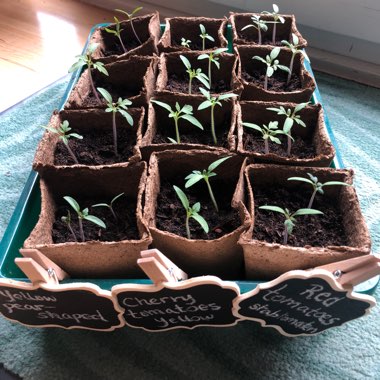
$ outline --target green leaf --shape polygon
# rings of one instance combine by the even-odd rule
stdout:
[[[299,43],[299,39],[297,35],[293,33],[292,34],[293,45],[297,46]]]
[[[191,69],[191,65],[190,61],[187,59],[188,58],[182,55],[180,55],[180,58],[183,63],[187,69]]]
[[[296,118],[297,119],[294,119],[297,124],[301,125],[301,126],[306,128],[307,127],[305,123],[300,119]]]
[[[288,219],[287,218],[284,222],[285,227],[289,235],[291,235],[293,231],[293,229],[295,225],[292,220]]]
[[[296,106],[294,109],[294,113],[297,113],[306,107],[309,103],[310,102],[304,102],[306,103],[301,103],[297,105]]]
[[[104,222],[99,218],[95,216],[91,215],[86,215],[88,216],[84,216],[83,220],[84,219],[93,223],[105,229],[106,229],[106,226]]]
[[[107,33],[108,33],[116,35],[118,34],[115,30],[107,28],[106,26],[104,29]]]
[[[105,207],[109,208],[109,205],[105,203],[100,203],[98,204],[93,205],[90,207]]]
[[[57,129],[49,126],[43,126],[41,127],[53,133],[58,134],[60,133]]]
[[[133,11],[132,10],[131,17],[134,17],[132,16],[138,12],[144,8],[140,6],[136,7]]]
[[[199,89],[203,96],[210,100],[210,92],[202,88]]]
[[[164,108],[170,112],[172,112],[172,110],[171,106],[163,102],[158,101],[153,99],[149,100],[153,103],[154,103],[158,105],[163,108]]]
[[[218,100],[224,100],[230,98],[235,98],[239,95],[231,93],[225,93],[227,94],[223,94],[218,97]]]
[[[262,133],[263,133],[262,128],[259,126],[255,124],[246,122],[243,122],[242,125],[249,128],[254,129]]]
[[[221,164],[228,159],[232,157],[230,156],[226,156],[228,157],[224,157],[215,161],[209,165],[208,170],[210,172],[212,172],[214,170]]]
[[[103,63],[101,62],[97,62],[93,64],[93,67],[99,71],[100,72],[106,75],[107,76],[109,76],[109,74],[106,68],[105,68]]]
[[[207,34],[205,37],[207,39],[213,42],[215,41],[213,37]]]
[[[271,135],[269,136],[270,140],[279,145],[281,144],[281,141],[276,137]]]
[[[120,109],[117,111],[122,114],[122,115],[127,121],[130,126],[133,126],[134,122],[132,117],[127,111]]]
[[[199,24],[200,29],[202,34],[205,34],[206,32],[206,30],[203,24]]]
[[[209,89],[210,88],[209,81],[209,80],[206,74],[202,73],[198,73],[200,74],[197,74],[195,78],[199,80],[205,87]]]
[[[111,201],[111,205],[118,199],[124,195],[124,192],[121,193],[114,197]]]
[[[177,144],[177,141],[172,138],[168,137],[168,139],[171,143],[176,144]]]
[[[280,213],[284,215],[286,215],[286,211],[281,208],[277,206],[274,206],[266,205],[264,206],[260,206],[259,209],[262,209],[276,212]]]
[[[281,65],[277,65],[277,69],[278,68],[289,73],[290,71],[290,70],[287,66]]]
[[[293,181],[298,181],[305,182],[312,185],[313,187],[314,185],[314,183],[310,180],[306,178],[300,177],[290,177],[286,180]]]
[[[212,52],[214,55],[218,55],[224,52],[228,51],[228,48],[219,48],[217,49]]]
[[[185,184],[185,188],[189,188],[190,187],[204,178],[203,177],[201,174],[191,174],[184,179],[187,179],[188,177],[188,181]]]
[[[83,139],[83,136],[76,133],[72,133],[66,136],[71,137],[78,139]]]
[[[289,133],[289,132],[291,129],[293,125],[294,121],[292,118],[288,118],[288,116],[285,121],[283,129],[285,133]]]
[[[198,106],[197,110],[202,110],[207,108],[213,105],[212,104],[209,100],[207,100],[203,102]]]
[[[183,115],[180,117],[188,121],[195,126],[203,130],[203,126],[202,125],[194,116],[190,115]]]
[[[181,112],[185,113],[186,114],[192,114],[193,110],[193,107],[190,105],[186,105],[182,107]]]
[[[353,185],[344,182],[336,181],[329,181],[322,184],[323,187],[326,186],[343,185],[341,186],[351,186]]]
[[[255,56],[251,58],[257,60],[258,60],[266,64],[267,64],[266,60],[259,56]]]
[[[274,68],[270,66],[268,66],[266,72],[267,77],[271,77],[272,76],[274,72]]]
[[[202,55],[198,56],[197,60],[198,58],[198,60],[209,59],[209,55],[207,54],[200,54]]]
[[[108,104],[112,105],[113,102],[111,94],[105,89],[103,88],[97,87],[97,89],[99,92],[101,94]]]
[[[283,40],[280,42],[287,47],[291,49],[293,48],[293,45],[288,42],[289,41]]]
[[[279,8],[276,4],[272,4],[273,8],[273,10],[276,14],[277,13],[279,12]]]
[[[281,47],[280,49],[280,47],[276,47],[272,49],[270,53],[270,57],[272,61],[273,60],[279,55]]]
[[[69,69],[68,72],[70,73],[82,68],[82,67],[86,65],[87,64],[83,61],[79,61],[75,62]]]
[[[205,232],[206,233],[210,232],[209,231],[209,227],[206,221],[202,216],[197,213],[194,213],[190,216],[194,219],[199,223]]]
[[[76,200],[73,198],[69,196],[64,196],[63,198],[67,201],[74,210],[78,213],[80,213],[80,207]]]
[[[296,212],[291,215],[293,216],[308,215],[321,215],[324,213],[320,211],[315,209],[305,208],[303,208],[296,211]]]
[[[188,210],[189,208],[189,203],[188,199],[186,195],[179,187],[175,186],[173,186],[173,187],[185,210]]]
[[[220,68],[220,63],[218,61],[214,60],[213,61],[213,62],[216,66],[219,70]]]
[[[199,202],[195,203],[192,207],[192,211],[195,213],[198,213],[200,210],[201,206]]]
[[[240,30],[242,31],[247,29],[253,27],[256,29],[257,29],[257,27],[251,24],[245,26]]]

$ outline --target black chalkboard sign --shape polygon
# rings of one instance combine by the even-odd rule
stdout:
[[[234,325],[238,322],[232,311],[233,300],[239,295],[239,288],[235,283],[224,281],[212,276],[204,276],[176,283],[163,283],[159,285],[117,285],[112,288],[112,293],[117,299],[124,311],[123,315],[127,325],[149,331],[162,331],[181,328],[190,329],[201,326],[212,326],[217,327]]]
[[[25,325],[36,327],[54,327],[88,329],[107,331],[111,331],[124,325],[117,305],[112,298],[110,292],[104,291],[92,284],[65,284],[53,285],[43,284],[36,286],[26,283],[2,279],[0,282],[0,313],[9,320],[17,321]]]
[[[260,322],[262,326],[276,328],[281,334],[289,336],[308,335],[313,335],[333,327],[339,326],[346,322],[360,317],[368,313],[370,308],[375,305],[375,299],[369,296],[356,294],[340,286],[331,273],[325,270],[316,269],[311,271],[291,271],[270,282],[258,285],[254,290],[240,296],[234,303],[234,314],[241,318]]]

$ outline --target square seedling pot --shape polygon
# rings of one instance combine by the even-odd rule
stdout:
[[[188,94],[188,84],[189,80],[185,65],[180,58],[180,54],[184,56],[191,62],[191,67],[195,69],[201,68],[203,73],[208,74],[208,59],[198,60],[197,58],[202,53],[198,52],[186,51],[188,52],[180,52],[164,53],[160,55],[159,72],[155,94],[171,94],[175,96],[182,93]],[[212,63],[211,77],[212,77],[211,93],[216,94],[231,92],[240,95],[242,89],[242,85],[238,79],[236,74],[237,70],[238,60],[234,54],[222,53],[218,55],[220,66],[220,70]],[[197,97],[203,99],[203,96],[199,90],[199,87],[206,88],[200,81],[193,79],[192,83],[193,90],[191,96]]]
[[[273,31],[274,24],[269,22],[273,21],[273,16],[254,13],[238,13],[230,12],[230,22],[232,29],[232,37],[234,45],[258,45],[258,32],[256,28],[252,27],[242,30],[246,25],[252,25],[252,16],[260,16],[260,20],[269,21],[267,24],[268,30],[266,31],[261,31],[262,37],[262,45],[270,45],[283,46],[280,41],[284,40],[291,41],[294,33],[298,38],[300,47],[307,47],[307,41],[302,36],[296,27],[296,23],[294,15],[281,15],[285,21],[284,23],[276,23],[276,30],[275,45],[272,41]]]
[[[208,209],[212,213],[214,209],[204,180],[187,189],[185,187],[185,177],[193,171],[207,169],[211,163],[225,156],[215,152],[201,151],[167,151],[152,154],[149,165],[149,173],[146,190],[144,217],[154,240],[154,247],[163,252],[191,277],[209,274],[219,276],[224,279],[231,279],[238,278],[242,275],[243,267],[243,256],[241,247],[237,243],[242,232],[246,230],[250,222],[249,214],[244,205],[243,166],[243,159],[235,154],[225,161],[215,169],[217,176],[210,178],[210,185],[214,188],[215,197],[220,209],[220,216],[225,217],[223,210],[228,210],[229,215],[234,215],[232,219],[222,223],[212,224],[209,219],[210,232],[208,236],[196,222],[190,219],[190,230],[194,239],[188,239],[185,230],[186,213],[174,191],[173,185],[178,186],[188,195],[191,206],[197,202],[201,203],[200,215],[208,215]],[[166,224],[174,221],[176,226],[182,226],[176,233],[168,231]],[[163,199],[169,199],[169,195],[172,202],[166,205]],[[197,232],[201,238],[194,237]],[[222,207],[230,203],[231,207]],[[211,233],[212,238],[207,240]]]
[[[45,172],[68,166],[76,168],[87,166],[111,165],[124,162],[136,162],[142,160],[139,148],[141,142],[145,111],[143,107],[139,108],[131,108],[127,111],[133,119],[133,127],[127,121],[120,113],[116,113],[116,120],[118,143],[118,156],[114,152],[112,118],[112,114],[102,109],[64,110],[60,112],[54,111],[48,126],[56,130],[64,120],[68,121],[72,133],[76,133],[84,137],[81,139],[71,138],[68,143],[78,162],[76,163],[58,134],[46,130],[38,146],[32,167],[43,177]]]
[[[117,36],[106,31],[108,29],[115,30],[116,24],[110,24],[106,27],[100,27],[96,29],[90,39],[90,43],[100,43],[99,47],[94,53],[93,58],[104,63],[109,63],[118,60],[123,60],[133,55],[146,56],[150,56],[158,53],[157,44],[160,37],[160,22],[158,12],[150,14],[139,16],[133,18],[133,28],[130,21],[120,21],[121,38],[127,51],[125,53]],[[135,38],[134,29],[140,41]]]
[[[266,204],[290,209],[290,213],[297,211],[289,206],[290,202],[297,202],[302,203],[299,208],[306,208],[310,197],[313,191],[310,184],[303,182],[286,180],[291,177],[300,177],[309,178],[307,172],[317,177],[319,182],[336,181],[352,184],[353,172],[349,170],[339,170],[328,168],[319,168],[266,165],[249,165],[245,172],[248,187],[249,201],[249,208],[253,221],[248,232],[242,234],[239,244],[243,247],[244,253],[246,275],[247,279],[272,279],[290,270],[313,268],[322,265],[363,255],[369,254],[371,245],[369,233],[362,214],[354,187],[350,186],[329,186],[323,187],[324,194],[319,194],[315,198],[312,208],[322,211],[325,215],[301,216],[297,217],[292,235],[287,245],[283,245],[284,218],[282,214],[257,208]],[[332,240],[331,230],[338,225],[342,234],[335,239],[347,242],[339,245],[332,242],[324,246],[312,244],[308,244],[304,246],[296,246],[306,235],[310,242],[320,238]],[[300,230],[301,223],[306,225],[308,230]],[[275,228],[275,235],[269,230]],[[268,238],[276,242],[267,242]],[[301,231],[297,235],[297,228]],[[265,241],[261,236],[267,237]],[[338,219],[334,220],[336,214]]]
[[[271,78],[281,78],[282,82],[286,83],[287,73],[278,69],[268,80],[268,89],[264,90],[264,79],[266,68],[265,64],[257,59],[253,59],[254,56],[259,56],[265,59],[273,49],[273,47],[267,46],[236,46],[235,51],[239,56],[239,66],[238,75],[243,84],[244,88],[240,100],[266,101],[291,102],[298,103],[309,101],[315,89],[315,83],[313,78],[304,66],[304,59],[302,54],[297,54],[294,59],[292,80],[290,82],[291,86],[294,80],[298,80],[299,88],[286,90],[271,90]],[[290,49],[282,48],[277,58],[280,64],[289,67],[292,54]]]
[[[215,40],[213,41],[205,38],[205,50],[218,48],[227,47],[228,42],[224,35],[227,25],[227,19],[223,19],[200,17],[174,17],[165,19],[165,30],[158,44],[158,48],[160,52],[186,51],[191,50],[202,50],[202,43],[200,24],[204,26],[207,34]],[[181,45],[181,39],[190,40],[189,48]]]
[[[37,224],[24,244],[24,248],[35,248],[52,260],[72,277],[82,278],[138,278],[144,275],[136,263],[141,251],[147,249],[152,240],[142,217],[142,200],[146,177],[146,164],[142,162],[130,165],[117,164],[113,167],[93,168],[79,168],[75,171],[71,168],[60,168],[53,172],[46,172],[44,178],[40,180],[42,202],[40,216]],[[91,240],[83,242],[76,242],[70,233],[70,242],[54,243],[53,238],[53,224],[57,230],[60,219],[57,210],[64,205],[71,213],[72,225],[76,221],[75,212],[63,198],[68,195],[76,199],[81,207],[90,207],[90,214],[96,215],[95,211],[91,204],[109,202],[119,193],[124,193],[128,202],[134,203],[135,210],[118,216],[120,225],[129,219],[128,228],[135,230],[136,234],[133,238],[127,235],[125,239],[118,241],[109,241]],[[110,226],[113,221],[111,212],[105,223]],[[86,204],[86,199],[96,200],[94,203]],[[96,210],[101,209],[109,210],[99,206]],[[117,214],[117,202],[114,207]],[[107,234],[106,230],[101,234]],[[64,214],[68,215],[66,209]],[[86,236],[86,225],[84,231]]]
[[[237,110],[235,100],[227,99],[227,101],[221,101],[223,107],[217,106],[214,109],[214,118],[216,135],[218,144],[214,146],[211,130],[211,108],[198,110],[198,106],[204,101],[196,97],[189,95],[181,95],[175,96],[166,93],[164,94],[158,94],[154,99],[170,105],[173,111],[177,102],[182,107],[189,104],[193,109],[193,116],[203,125],[203,130],[195,126],[185,119],[181,119],[178,121],[181,144],[175,144],[169,141],[168,137],[176,139],[174,119],[168,117],[169,113],[167,110],[155,103],[151,102],[149,106],[148,117],[148,127],[142,139],[140,148],[143,159],[147,161],[151,153],[155,151],[172,150],[186,150],[197,149],[215,151],[221,154],[227,154],[236,150],[236,137],[234,134]]]
[[[282,106],[287,110],[293,111],[297,104],[293,103],[265,102],[238,102],[237,109],[237,124],[236,122],[238,141],[237,148],[237,152],[257,163],[285,164],[287,165],[329,167],[334,158],[335,154],[335,150],[327,134],[322,107],[320,104],[312,105],[307,106],[297,113],[306,125],[306,128],[294,122],[291,130],[291,134],[294,139],[290,156],[287,155],[287,137],[283,135],[275,136],[281,140],[281,145],[274,143],[269,140],[269,154],[266,154],[264,148],[264,141],[260,132],[242,125],[243,121],[261,126],[267,125],[272,121],[278,121],[278,129],[282,129],[286,118],[284,115],[279,115],[275,112],[268,110],[268,108],[278,108]],[[295,148],[301,154],[293,154]],[[257,147],[254,151],[252,147]]]
[[[126,59],[106,64],[104,66],[107,70],[110,76],[107,76],[94,69],[91,70],[95,86],[95,88],[100,87],[104,88],[109,92],[116,103],[119,97],[130,100],[133,107],[147,106],[147,102],[153,93],[155,86],[156,76],[156,72],[158,61],[157,57],[131,56]],[[100,108],[106,108],[106,103],[99,93],[102,102],[100,105],[92,92],[88,75],[88,68],[82,72],[78,81],[69,96],[64,108],[67,109]]]

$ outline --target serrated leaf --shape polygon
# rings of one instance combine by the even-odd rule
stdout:
[[[208,170],[210,172],[212,172],[214,170],[221,164],[228,159],[232,157],[230,156],[226,156],[228,157],[224,157],[215,161],[209,165]]]
[[[302,126],[303,127],[307,127],[305,123],[300,119],[296,118],[297,119],[294,119],[296,123]]]
[[[269,137],[271,141],[279,145],[281,144],[281,142],[277,137],[270,135]]]
[[[183,115],[180,117],[188,121],[195,126],[203,130],[203,126],[202,125],[194,116],[190,115]]]
[[[70,73],[82,68],[82,67],[86,65],[87,64],[83,61],[79,61],[75,62],[69,69],[68,72]]]
[[[106,229],[106,226],[104,222],[99,218],[95,216],[91,215],[86,215],[88,216],[84,216],[83,220],[84,219],[93,223],[97,225],[102,228]]]
[[[80,207],[76,200],[73,198],[69,196],[64,196],[63,198],[67,201],[74,210],[78,213],[80,212]]]
[[[172,112],[172,110],[171,106],[163,102],[152,99],[150,100],[153,104],[154,103],[160,106],[160,107],[164,108],[170,112]]]
[[[175,186],[173,186],[173,187],[185,210],[188,210],[189,208],[189,203],[188,199],[186,195],[179,187]]]
[[[202,216],[197,213],[194,213],[191,217],[197,221],[201,226],[205,232],[206,233],[210,232],[209,231],[209,227],[206,221]]]
[[[127,120],[127,121],[130,126],[133,126],[134,122],[132,117],[127,111],[120,109],[117,111],[122,114],[121,115]]]
[[[104,66],[104,64],[100,62],[97,62],[93,64],[93,67],[99,71],[100,72],[107,76],[109,76],[109,74],[107,70]]]

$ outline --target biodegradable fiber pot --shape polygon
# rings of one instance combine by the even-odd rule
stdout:
[[[236,150],[236,138],[234,134],[236,118],[236,100],[221,101],[223,107],[215,106],[214,113],[215,128],[218,144],[214,146],[211,130],[211,109],[197,110],[203,100],[189,95],[180,95],[174,96],[166,93],[158,95],[153,99],[169,104],[174,111],[177,101],[181,108],[185,105],[189,105],[193,107],[193,116],[203,125],[203,131],[183,118],[178,121],[181,144],[171,143],[168,138],[176,139],[174,119],[168,117],[168,111],[162,107],[152,102],[149,106],[148,117],[148,127],[142,139],[140,148],[143,159],[148,161],[151,153],[166,150],[185,150],[196,149],[217,151],[221,154],[226,154]]]
[[[132,102],[132,107],[147,106],[148,101],[154,90],[155,86],[158,57],[129,56],[126,60],[122,60],[106,64],[103,66],[107,69],[109,76],[103,74],[96,70],[92,69],[91,71],[96,88],[100,87],[104,88],[112,94],[113,101],[117,101],[119,97],[126,98]],[[106,108],[106,102],[99,93],[102,102],[100,105],[92,92],[88,75],[88,68],[82,72],[65,105],[65,109],[102,108]]]
[[[300,166],[330,166],[335,154],[335,150],[327,135],[322,106],[319,104],[307,106],[299,112],[297,114],[306,125],[305,128],[294,122],[291,130],[291,134],[294,139],[290,156],[287,155],[287,137],[282,135],[276,135],[283,142],[279,145],[269,140],[269,154],[265,154],[264,147],[264,141],[260,132],[242,125],[243,122],[253,123],[260,126],[267,125],[272,121],[278,121],[278,128],[282,130],[286,117],[268,109],[283,107],[287,110],[293,111],[297,104],[293,103],[263,102],[238,102],[237,109],[237,124],[236,122],[238,141],[237,152],[257,163],[263,163],[282,164]]]
[[[140,278],[143,274],[136,263],[141,251],[147,249],[151,243],[152,239],[142,218],[142,200],[146,178],[146,163],[142,162],[130,165],[117,164],[113,167],[93,168],[79,168],[75,171],[70,168],[60,168],[53,172],[47,173],[40,183],[42,200],[41,213],[37,224],[24,244],[24,248],[33,248],[37,249],[57,264],[72,277],[83,278]],[[137,232],[135,237],[119,241],[104,241],[94,240],[76,243],[70,235],[72,241],[64,243],[53,243],[53,226],[57,218],[56,211],[61,206],[66,206],[70,211],[73,224],[76,219],[74,210],[63,200],[63,196],[69,195],[78,201],[82,208],[90,205],[84,203],[86,199],[96,199],[95,203],[108,202],[114,197],[123,192],[127,200],[136,205],[135,220],[129,220],[129,225],[137,226]],[[120,223],[124,223],[127,214],[119,215]],[[94,208],[90,208],[90,213],[95,214]],[[106,225],[111,223],[107,217]]]
[[[200,17],[174,17],[165,19],[165,30],[158,44],[158,48],[160,52],[184,51],[193,50],[202,50],[202,43],[200,24],[204,26],[207,34],[211,36],[214,40],[205,39],[205,50],[223,47],[227,47],[228,42],[224,35],[227,24],[227,19],[223,19]],[[186,40],[190,40],[189,48],[182,46],[181,43],[182,37]]]
[[[249,209],[252,214],[252,224],[249,230],[240,237],[239,244],[243,247],[246,273],[247,279],[271,279],[291,270],[313,268],[322,265],[363,255],[370,254],[370,236],[362,214],[354,187],[350,186],[329,186],[323,187],[324,195],[317,195],[312,208],[322,211],[325,215],[305,216],[297,217],[293,233],[294,237],[290,237],[287,245],[282,244],[283,223],[284,219],[281,214],[259,209],[258,207],[267,204],[286,208],[293,201],[301,200],[303,202],[297,208],[306,208],[312,191],[312,186],[306,183],[295,181],[287,181],[288,177],[308,177],[307,172],[317,177],[320,182],[337,181],[352,184],[353,172],[349,170],[339,170],[328,168],[317,168],[265,165],[249,165],[245,172],[248,186],[249,200]],[[343,246],[332,243],[325,246],[317,245],[294,246],[294,242],[301,241],[307,239],[321,240],[332,239],[343,241]],[[333,238],[331,229],[341,229],[341,235]],[[339,214],[340,225],[327,218],[332,218]],[[273,226],[278,228],[272,237],[268,231]],[[269,237],[269,241],[258,239],[259,235]],[[306,230],[301,230],[303,224]],[[272,243],[273,239],[279,243]],[[259,221],[261,226],[259,230]]]
[[[201,68],[203,73],[208,74],[208,59],[199,60],[197,59],[203,52],[187,51],[189,52],[180,52],[164,53],[160,55],[159,70],[159,74],[157,80],[155,95],[163,93],[168,94],[178,95],[178,93],[188,93],[188,76],[186,69],[180,57],[181,54],[188,59],[192,68],[196,69]],[[212,63],[212,76],[211,93],[221,93],[232,92],[240,96],[242,89],[242,85],[236,76],[238,60],[234,54],[222,53],[218,55],[220,66],[220,70]],[[192,79],[193,89],[191,96],[204,99],[199,89],[199,87],[206,87],[196,79]]]
[[[310,100],[315,89],[315,83],[313,78],[304,67],[304,59],[301,54],[297,54],[294,59],[293,70],[293,74],[290,82],[290,86],[295,85],[296,89],[287,90],[286,83],[287,73],[279,69],[268,80],[268,90],[264,90],[264,78],[266,69],[266,65],[262,62],[252,57],[259,56],[265,59],[273,49],[273,47],[267,46],[238,46],[234,49],[239,58],[239,64],[238,75],[244,86],[243,91],[241,96],[241,100],[267,101],[290,102],[298,103],[305,102]],[[280,64],[289,67],[292,54],[290,49],[282,48],[277,58]],[[284,85],[285,89],[276,90],[271,89],[271,82],[274,78]]]
[[[273,28],[274,24],[270,22],[273,20],[273,16],[254,13],[238,13],[230,12],[230,21],[232,29],[233,45],[258,45],[258,33],[257,28],[253,27],[242,30],[246,25],[252,25],[252,16],[260,16],[260,19],[266,21],[270,21],[266,24],[268,28],[267,32],[261,31],[262,37],[262,45],[273,45],[272,40]],[[281,41],[284,40],[291,41],[292,35],[294,33],[298,38],[300,47],[307,47],[307,42],[298,31],[294,15],[280,15],[285,19],[285,23],[276,23],[276,32],[275,45],[282,46]]]
[[[145,111],[143,107],[140,108],[130,108],[128,111],[133,119],[133,126],[130,126],[124,117],[119,113],[116,114],[116,119],[118,142],[118,155],[115,156],[114,151],[112,125],[112,113],[107,113],[102,109],[64,110],[60,112],[55,111],[52,116],[49,123],[49,127],[57,129],[63,121],[67,120],[71,129],[70,133],[77,133],[83,136],[83,139],[71,138],[68,143],[71,149],[78,161],[77,165],[68,150],[60,138],[58,134],[46,130],[38,146],[33,163],[33,168],[43,177],[45,171],[64,166],[69,166],[78,168],[84,165],[88,166],[109,165],[122,162],[136,162],[141,160],[140,150],[138,148],[141,142],[141,136],[144,119]]]
[[[127,51],[124,52],[119,40],[115,35],[106,31],[105,27],[97,28],[91,38],[91,43],[99,43],[100,47],[94,52],[93,59],[108,63],[118,60],[123,60],[132,55],[149,56],[157,53],[157,44],[160,37],[160,21],[158,11],[156,13],[134,17],[132,22],[137,35],[140,39],[141,43],[135,37],[130,21],[121,21],[120,24],[122,41]],[[106,28],[115,30],[115,24],[110,24]]]
[[[172,185],[180,187],[189,197],[191,207],[196,201],[201,203],[200,215],[206,216],[206,209],[213,209],[212,203],[210,202],[205,181],[199,182],[191,188],[185,189],[185,177],[193,171],[206,169],[210,164],[223,156],[214,152],[200,151],[167,151],[152,154],[149,165],[149,173],[146,190],[146,200],[144,210],[144,217],[154,240],[153,246],[160,250],[187,273],[191,276],[206,275],[215,275],[227,279],[236,279],[242,275],[243,267],[243,257],[241,247],[236,244],[242,232],[246,230],[250,222],[250,217],[244,205],[244,184],[242,158],[235,155],[223,162],[215,171],[218,175],[210,179],[221,213],[223,208],[233,215],[236,223],[229,232],[223,235],[220,229],[228,229],[223,224],[216,226],[209,223],[210,233],[215,234],[220,234],[218,238],[206,240],[207,236],[195,222],[190,221],[190,230],[194,237],[198,230],[202,235],[202,239],[187,239],[185,231],[185,223],[186,213],[177,199]],[[158,227],[172,221],[183,228],[176,234]],[[173,194],[172,203],[160,204],[163,194]]]

